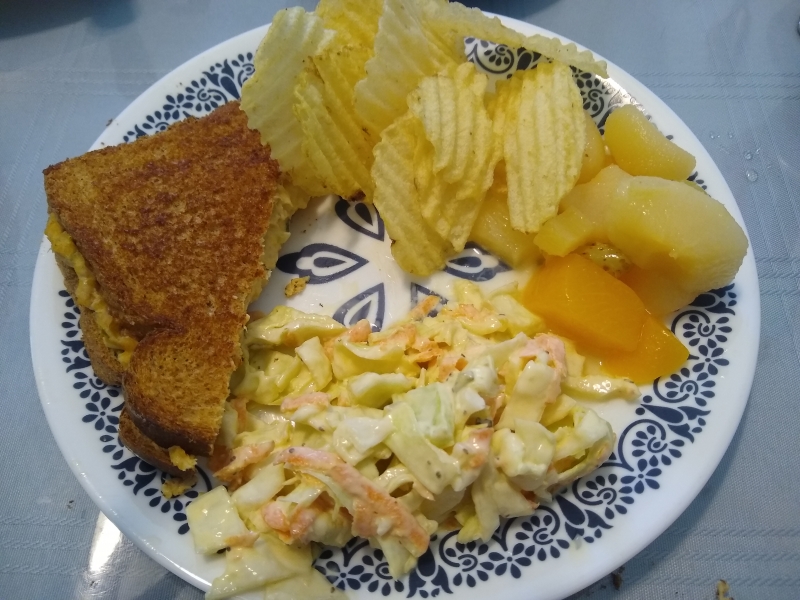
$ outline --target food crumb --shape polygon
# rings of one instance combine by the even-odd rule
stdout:
[[[67,508],[70,509],[74,508],[75,502],[75,500],[69,500],[67,504]]]
[[[285,288],[284,293],[285,297],[289,298],[298,294],[302,292],[305,288],[311,276],[306,276],[304,277],[296,277],[289,281]]]
[[[720,579],[716,585],[716,600],[734,600],[734,598],[729,595],[730,591],[730,587],[728,583],[724,580]]]
[[[196,481],[196,474],[191,476],[183,478],[175,478],[171,477],[163,482],[161,490],[162,494],[167,500],[181,495],[193,486]]]
[[[623,573],[625,567],[622,566],[615,571],[611,573],[611,580],[615,590],[619,590],[623,583],[622,573]]]

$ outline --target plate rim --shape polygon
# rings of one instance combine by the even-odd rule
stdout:
[[[756,342],[737,355],[738,371],[737,378],[748,382],[741,392],[744,398],[736,415],[731,415],[723,436],[707,455],[712,459],[702,461],[689,490],[661,511],[657,526],[649,529],[645,535],[624,546],[617,554],[620,559],[610,569],[588,566],[550,598],[567,596],[586,587],[636,555],[671,526],[694,500],[716,470],[736,433],[747,405],[754,378],[760,341],[761,307],[759,285],[752,244],[736,200],[718,167],[698,138],[674,111],[643,84],[612,62],[608,61],[609,77],[618,83],[651,113],[667,117],[677,123],[702,150],[701,160],[706,181],[712,180],[716,198],[727,196],[732,202],[724,203],[748,236],[748,252],[736,277],[747,280],[748,285],[743,288],[751,299],[750,312],[743,321],[752,326],[746,337]],[[48,425],[62,455],[81,485],[92,500],[117,528],[147,555],[162,566],[198,588],[207,590],[208,584],[201,577],[177,563],[155,544],[137,533],[133,520],[118,512],[113,501],[115,496],[98,489],[76,459],[64,436],[57,434],[58,427],[49,408],[54,399],[46,388],[47,364],[38,349],[46,342],[36,317],[36,303],[47,285],[44,261],[52,260],[49,241],[43,236],[37,257],[31,292],[29,324],[31,356],[38,394]],[[98,137],[89,150],[105,146],[104,142],[129,114],[142,112],[141,105],[161,88],[172,84],[183,71],[195,69],[210,57],[251,37],[261,39],[268,28],[268,23],[229,38],[188,59],[152,84],[127,106]],[[539,33],[557,38],[567,43],[574,43],[566,37],[529,23],[501,15],[485,12],[489,16],[496,16],[506,25],[527,35]],[[605,60],[597,52],[592,53],[599,59]],[[523,578],[517,581],[529,581],[535,578]],[[516,597],[512,590],[509,598]],[[586,47],[576,44],[581,50]]]

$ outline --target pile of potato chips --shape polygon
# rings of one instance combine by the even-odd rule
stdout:
[[[586,131],[581,97],[569,66],[606,76],[605,66],[588,52],[539,35],[527,37],[476,10],[442,0],[321,0],[313,14],[298,7],[279,11],[254,57],[255,73],[243,87],[241,105],[286,174],[310,195],[332,194],[374,202],[393,241],[392,253],[400,267],[422,277],[442,268],[448,258],[464,249],[484,199],[494,185],[507,189],[510,222],[515,230],[531,233],[556,214],[559,200],[574,186],[580,174]],[[464,55],[465,37],[489,40],[516,48],[523,47],[550,58],[531,71],[518,71],[495,87]]]

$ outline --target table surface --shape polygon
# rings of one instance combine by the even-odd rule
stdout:
[[[710,482],[673,526],[625,566],[619,591],[608,576],[570,599],[714,599],[717,580],[727,579],[735,599],[790,599],[800,595],[800,460],[793,450],[799,436],[790,424],[800,422],[800,285],[800,37],[797,30],[800,4],[792,0],[510,0],[467,3],[551,29],[594,49],[645,83],[689,125],[719,166],[742,210],[755,252],[761,287],[762,319],[759,363],[747,410],[735,438]],[[271,0],[39,0],[4,0],[0,6],[0,315],[0,402],[7,422],[0,440],[0,596],[12,598],[197,599],[203,595],[144,555],[98,512],[62,459],[47,427],[34,384],[29,350],[28,311],[32,275],[46,217],[42,168],[85,151],[109,121],[157,79],[204,49],[265,22],[288,3]]]

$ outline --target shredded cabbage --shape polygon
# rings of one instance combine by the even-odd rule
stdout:
[[[295,351],[298,356],[309,370],[317,389],[323,389],[332,381],[332,371],[330,362],[324,351],[320,338],[316,336],[307,340],[297,347]]]
[[[274,497],[285,486],[284,468],[280,465],[269,465],[259,470],[253,478],[233,492],[231,497],[237,509],[242,513],[247,513],[259,508]]]
[[[440,448],[445,448],[453,445],[455,424],[453,395],[450,386],[443,384],[436,383],[417,388],[406,393],[395,397],[394,403],[402,402],[411,407],[415,415],[417,430],[434,445]]]
[[[380,374],[372,372],[366,372],[349,379],[347,383],[347,389],[351,403],[368,407],[381,408],[390,401],[393,395],[406,392],[415,386],[416,380],[399,373]]]
[[[402,402],[391,405],[389,415],[395,430],[386,440],[386,444],[403,464],[408,468],[427,490],[435,494],[440,494],[455,477],[458,471],[456,462],[442,450],[433,445],[423,434],[419,429],[414,409],[407,403]]]
[[[343,340],[337,340],[334,345],[332,363],[334,375],[341,380],[365,373],[374,373],[381,374],[398,372],[413,376],[417,375],[412,365],[407,359],[403,347],[394,345],[380,346],[369,346],[365,343],[356,343]]]
[[[247,535],[249,531],[240,517],[226,489],[220,486],[199,497],[187,506],[186,513],[196,550],[203,554],[211,554],[229,546],[231,540]]]
[[[520,304],[516,287],[505,287],[485,299],[476,285],[462,281],[455,292],[459,302],[450,302],[434,317],[418,315],[378,333],[370,333],[363,322],[349,331],[331,319],[281,306],[249,325],[243,343],[244,362],[230,382],[234,398],[225,405],[217,448],[221,454],[242,461],[230,496],[223,486],[199,497],[186,508],[197,550],[208,554],[227,547],[225,574],[215,580],[208,598],[222,598],[264,585],[268,600],[339,597],[311,566],[308,542],[342,546],[358,534],[383,551],[393,578],[411,570],[438,529],[461,525],[458,541],[488,540],[503,518],[527,515],[559,489],[601,465],[611,452],[615,437],[608,423],[572,398],[632,397],[638,390],[631,382],[584,373],[584,360],[569,341],[542,332],[543,322]],[[271,447],[268,455],[248,458],[245,453]]]
[[[545,330],[545,325],[542,319],[529,311],[519,302],[513,296],[506,294],[501,294],[491,297],[491,304],[506,322],[507,329],[511,335],[516,335],[522,333],[531,337]]]
[[[521,419],[535,422],[539,421],[548,402],[552,401],[549,396],[549,392],[556,374],[554,368],[531,359],[525,366],[517,379],[497,428],[513,428],[516,420]]]
[[[267,316],[252,322],[247,326],[244,341],[245,345],[252,346],[278,347],[282,346],[293,348],[300,346],[305,341],[314,337],[332,337],[343,332],[346,328],[338,322],[327,316],[306,313],[286,306],[278,306]]]
[[[377,419],[366,417],[350,417],[343,420],[334,430],[331,442],[334,449],[341,458],[352,465],[357,465],[370,455],[377,445],[382,443],[394,430],[391,420],[387,417]]]
[[[261,587],[268,583],[279,581],[295,575],[307,573],[312,559],[310,549],[291,547],[270,536],[262,536],[252,547],[234,547],[226,553],[226,565],[224,574],[213,580],[212,585],[206,596],[206,600],[220,600]]]
[[[520,489],[537,493],[540,498],[542,493],[547,494],[547,488],[557,481],[549,470],[555,454],[556,440],[554,435],[539,423],[517,419],[515,423],[516,432],[506,429],[498,430],[492,440],[492,449],[497,459],[497,465]]]

